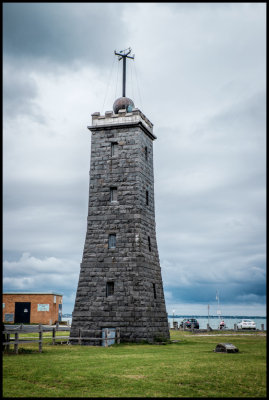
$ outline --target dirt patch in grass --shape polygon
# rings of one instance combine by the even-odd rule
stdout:
[[[147,378],[143,375],[123,375],[124,378],[134,379],[137,380]]]

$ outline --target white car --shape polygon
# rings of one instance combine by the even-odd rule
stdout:
[[[249,319],[245,319],[241,320],[241,321],[237,323],[237,329],[254,329],[255,331],[256,327],[256,323],[253,321]]]

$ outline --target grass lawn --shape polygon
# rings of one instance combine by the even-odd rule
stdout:
[[[192,397],[266,397],[266,337],[258,334],[244,335],[221,335],[199,336],[188,332],[176,331],[171,331],[171,339],[180,340],[176,343],[163,345],[133,344],[123,344],[111,346],[107,348],[102,347],[61,345],[53,346],[49,343],[43,345],[43,353],[39,354],[37,344],[21,345],[22,349],[20,354],[3,354],[3,397],[10,397]],[[213,352],[217,344],[225,342],[233,344],[239,348],[239,353],[231,354]]]

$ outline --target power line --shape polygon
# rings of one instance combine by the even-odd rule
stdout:
[[[110,72],[109,79],[107,85],[106,92],[102,108],[101,109],[101,115],[103,112],[104,107],[108,92],[111,81],[111,77],[113,69],[115,62],[115,57],[113,57],[113,61],[112,66]]]
[[[115,100],[117,97],[117,93],[118,79],[119,66],[119,62],[118,61],[117,68],[116,82],[115,91]]]
[[[137,73],[135,64],[134,63],[134,67],[136,79],[138,91],[140,102],[142,109],[143,109],[142,97],[141,96],[140,89],[138,81]]]
[[[130,68],[131,72],[130,76],[131,74],[131,89],[132,97],[135,103],[135,95],[134,91],[133,76],[133,67],[131,62]]]

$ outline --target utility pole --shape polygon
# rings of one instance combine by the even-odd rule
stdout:
[[[123,62],[123,72],[122,89],[122,97],[126,97],[125,93],[126,91],[126,58],[134,59],[134,54],[133,56],[129,56],[130,52],[131,54],[131,49],[130,47],[127,49],[123,50],[118,53],[117,53],[115,49],[114,53],[118,56],[119,62],[122,58]]]

